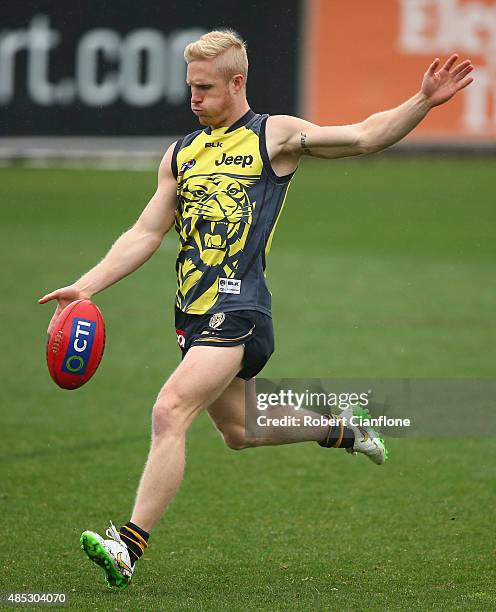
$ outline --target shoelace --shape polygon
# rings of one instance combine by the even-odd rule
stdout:
[[[106,536],[110,538],[122,545],[125,546],[125,544],[121,538],[119,533],[113,523],[110,520],[110,526],[106,530]]]

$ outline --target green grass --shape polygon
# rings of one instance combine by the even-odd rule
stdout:
[[[206,416],[200,417],[189,432],[186,478],[180,491],[156,530],[130,589],[112,592],[104,586],[100,570],[86,561],[77,541],[82,529],[104,530],[109,517],[117,524],[127,521],[148,446],[150,410],[156,392],[179,360],[172,320],[176,235],[167,236],[159,252],[142,270],[96,298],[106,317],[108,342],[102,366],[92,382],[76,392],[63,392],[50,381],[44,360],[45,331],[52,308],[37,306],[36,299],[46,291],[70,282],[101,258],[114,239],[131,224],[154,189],[153,173],[4,169],[0,171],[1,244],[3,265],[2,328],[2,401],[0,590],[66,591],[74,609],[121,610],[382,610],[386,609],[475,610],[496,608],[493,570],[496,444],[494,439],[390,439],[390,460],[384,468],[311,444],[233,452],[224,447]],[[277,350],[263,374],[268,377],[495,377],[496,350],[494,265],[496,252],[493,161],[473,160],[377,160],[365,162],[308,163],[300,170],[291,189],[269,259],[268,280],[273,293]],[[460,437],[471,429],[460,423]]]

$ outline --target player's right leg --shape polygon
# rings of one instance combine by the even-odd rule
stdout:
[[[119,532],[112,526],[107,530],[108,540],[88,530],[82,534],[81,541],[83,548],[91,560],[104,568],[108,583],[112,586],[124,587],[130,582],[134,569],[134,563],[146,547],[149,533],[161,516],[178,489],[183,476],[185,457],[185,437],[187,429],[197,415],[219,397],[242,367],[244,346],[223,347],[193,346],[160,391],[152,412],[152,439],[148,459],[139,486],[131,519]]]
[[[140,484],[131,520],[149,532],[161,516],[168,503],[174,495],[181,482],[184,464],[185,433],[195,417],[221,395],[241,368],[244,350],[244,346],[225,347],[193,346],[160,392],[153,410],[152,423],[152,443],[148,460]]]

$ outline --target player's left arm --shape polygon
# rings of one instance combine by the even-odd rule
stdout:
[[[399,141],[414,129],[432,108],[448,101],[459,91],[467,86],[473,81],[473,77],[468,76],[474,67],[468,59],[456,64],[459,55],[453,54],[440,69],[440,59],[434,60],[424,75],[420,91],[398,107],[372,115],[363,121],[354,125],[321,127],[294,117],[281,117],[277,128],[274,132],[280,141],[281,151],[297,156],[308,155],[321,158],[336,158],[371,153],[384,149]]]

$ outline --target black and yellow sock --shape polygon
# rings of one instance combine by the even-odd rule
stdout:
[[[133,523],[129,522],[120,528],[119,533],[129,550],[131,563],[133,567],[135,563],[141,556],[148,545],[149,533],[148,533]]]
[[[328,448],[353,448],[354,440],[354,433],[352,429],[345,426],[343,422],[339,421],[338,425],[329,425],[329,430],[325,439],[319,443],[320,446]],[[333,418],[331,414],[330,418]]]

